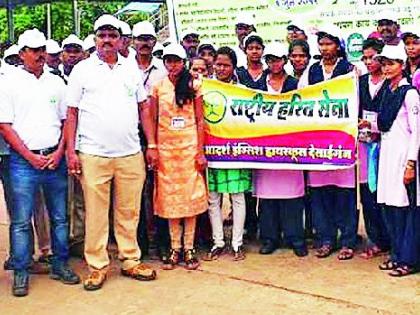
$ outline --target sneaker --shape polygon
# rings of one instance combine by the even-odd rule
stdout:
[[[213,246],[209,252],[203,257],[203,260],[207,261],[211,261],[216,260],[224,253],[225,249],[225,247],[223,247]]]
[[[93,291],[101,289],[106,279],[106,272],[97,270],[93,270],[84,281],[83,285],[85,290],[89,291]]]
[[[233,260],[236,261],[240,261],[245,259],[246,257],[245,252],[243,246],[239,246],[237,250],[233,249]]]
[[[74,285],[80,283],[80,279],[78,275],[74,273],[74,272],[66,263],[62,263],[55,266],[53,265],[51,269],[50,276],[51,279],[58,280],[65,284],[72,285]]]
[[[29,272],[25,270],[15,270],[14,272],[13,285],[12,290],[12,294],[17,297],[22,297],[28,295],[29,285]]]
[[[124,276],[132,278],[141,281],[148,281],[155,280],[156,278],[156,271],[147,265],[143,263],[140,263],[135,266],[127,270],[121,269],[121,274]]]

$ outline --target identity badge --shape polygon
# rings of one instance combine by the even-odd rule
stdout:
[[[171,121],[171,127],[174,129],[184,129],[185,127],[185,121],[184,117],[173,117]]]

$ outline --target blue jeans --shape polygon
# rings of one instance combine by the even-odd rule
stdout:
[[[340,243],[341,247],[355,248],[356,244],[356,228],[357,224],[356,207],[356,198],[355,189],[347,188],[341,188],[333,186],[311,188],[311,195],[313,222],[317,238],[318,246],[328,245],[335,248],[339,229],[340,233]]]
[[[63,157],[57,169],[53,170],[38,170],[32,167],[23,157],[13,151],[10,156],[10,161],[9,166],[13,204],[11,215],[10,235],[11,241],[11,264],[15,270],[23,270],[28,269],[32,261],[33,235],[31,231],[31,223],[33,212],[35,208],[36,196],[42,186],[50,219],[51,233],[51,244],[53,255],[53,265],[57,265],[68,261],[68,247],[69,227],[67,213],[67,197],[68,193],[67,172],[66,164]]]
[[[280,231],[282,231],[285,239],[289,246],[296,248],[305,248],[303,215],[304,205],[303,198],[295,198],[293,199],[260,199],[260,213],[259,217],[260,223],[260,237],[263,241],[270,241],[277,245],[279,244]]]

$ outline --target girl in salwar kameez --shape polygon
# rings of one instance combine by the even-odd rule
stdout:
[[[200,266],[194,247],[194,238],[197,216],[205,211],[208,205],[207,190],[203,172],[206,167],[206,162],[203,149],[204,139],[202,104],[202,97],[199,91],[194,91],[192,84],[192,77],[185,68],[186,55],[184,49],[179,44],[172,44],[164,48],[163,60],[168,72],[168,76],[153,86],[149,104],[145,111],[143,124],[148,143],[148,147],[146,155],[149,166],[156,170],[155,183],[155,194],[154,198],[155,212],[158,216],[168,219],[171,239],[171,248],[169,256],[164,262],[163,268],[167,270],[174,269],[181,259],[182,248],[184,251],[183,256],[186,268],[192,270]]]
[[[420,103],[418,91],[408,83],[407,79],[403,77],[403,71],[404,63],[390,46],[385,46],[384,50],[379,57],[384,73],[389,84],[379,104],[378,123],[378,128],[381,132],[381,142],[378,177],[378,203],[384,206],[384,216],[391,243],[391,254],[388,260],[381,264],[378,268],[390,271],[389,275],[399,277],[408,275],[414,272],[416,261],[415,231],[412,222],[413,216],[417,210],[415,198],[416,192],[416,169],[420,144],[420,118],[419,113]]]

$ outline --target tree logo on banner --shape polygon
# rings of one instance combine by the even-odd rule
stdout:
[[[204,95],[203,100],[204,98],[204,117],[207,122],[214,124],[221,122],[225,116],[227,107],[227,98],[221,93],[217,91],[210,91]]]

